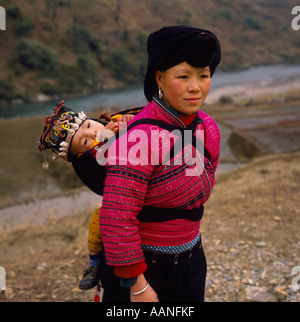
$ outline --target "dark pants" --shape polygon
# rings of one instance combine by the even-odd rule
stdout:
[[[157,294],[160,302],[203,302],[204,300],[206,274],[207,266],[204,252],[200,242],[194,246],[192,250],[186,252],[178,255],[156,254],[148,251],[144,251],[147,269],[144,274],[146,279]],[[130,302],[129,288],[121,288],[119,278],[113,274],[113,267],[107,265],[103,280],[104,292],[103,302]]]

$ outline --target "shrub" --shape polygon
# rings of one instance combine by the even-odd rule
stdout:
[[[0,79],[0,100],[4,99],[9,101],[15,98],[14,88],[12,82],[11,82],[6,79]]]
[[[96,70],[96,67],[92,60],[90,55],[88,54],[80,54],[77,58],[77,62],[78,68],[81,72],[82,75],[95,74]]]
[[[54,95],[58,95],[62,94],[62,88],[56,84],[52,84],[47,82],[43,82],[39,87],[39,90],[43,93],[47,95],[53,96]]]
[[[57,72],[59,67],[59,60],[56,54],[50,50],[41,46],[38,42],[25,39],[21,39],[17,44],[15,48],[15,56],[17,61],[26,68],[39,70],[49,74],[53,74]]]
[[[34,28],[34,24],[32,20],[28,19],[22,19],[16,23],[16,29],[15,33],[17,37],[19,37],[23,36],[28,35],[30,31]]]
[[[85,53],[89,51],[90,50],[97,54],[102,51],[101,47],[100,40],[92,36],[88,30],[75,24],[67,29],[67,34],[69,38],[69,40],[73,49],[76,53]]]
[[[122,80],[126,80],[128,72],[129,74],[131,70],[130,68],[130,64],[126,53],[124,49],[120,49],[122,50],[116,50],[112,51],[108,62],[108,66],[115,74],[118,78]]]
[[[7,7],[6,10],[7,17],[13,19],[17,20],[22,18],[22,13],[20,7],[16,5],[12,5],[14,6]]]
[[[258,19],[251,16],[247,16],[244,20],[243,25],[245,29],[262,30],[263,28],[261,23]]]
[[[68,28],[67,30],[67,34],[69,37],[70,42],[75,52],[79,53],[80,52],[87,51],[88,49],[88,42],[90,38],[90,36],[89,31],[82,27],[76,26],[78,25],[72,25],[74,26]]]
[[[231,22],[232,20],[232,14],[230,10],[229,9],[225,9],[221,11],[217,14],[221,17]]]

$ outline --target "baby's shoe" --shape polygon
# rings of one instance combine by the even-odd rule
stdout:
[[[86,269],[83,272],[83,277],[79,284],[79,288],[83,290],[87,290],[95,287],[98,283],[99,282],[101,269],[101,265],[96,265],[98,266],[90,266]]]

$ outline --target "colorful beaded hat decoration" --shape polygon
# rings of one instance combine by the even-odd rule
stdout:
[[[64,101],[61,101],[57,106],[53,107],[54,113],[50,116],[46,117],[44,124],[44,129],[39,142],[38,143],[38,147],[41,152],[50,149],[65,160],[68,161],[72,161],[73,156],[69,153],[69,151],[74,136],[76,132],[82,124],[88,117],[82,112],[78,113],[69,108],[64,105]]]

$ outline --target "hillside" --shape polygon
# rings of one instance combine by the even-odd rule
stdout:
[[[73,0],[1,0],[0,5],[6,9],[7,26],[6,31],[1,31],[0,36],[1,59],[0,64],[0,104],[17,99],[28,101],[36,100],[36,95],[60,96],[77,95],[103,89],[142,83],[146,65],[146,40],[149,33],[165,25],[180,24],[187,24],[212,30],[219,36],[223,50],[223,58],[219,70],[234,70],[256,65],[286,63],[300,63],[300,47],[299,34],[291,28],[292,15],[290,10],[297,4],[279,0],[232,0],[229,7],[227,0],[166,0],[162,1],[156,0],[91,0],[87,1]]]

